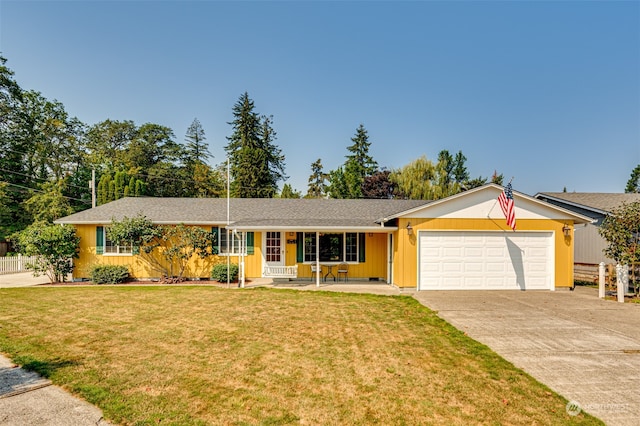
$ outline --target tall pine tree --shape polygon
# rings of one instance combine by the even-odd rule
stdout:
[[[311,170],[312,172],[308,180],[308,189],[307,193],[306,198],[321,198],[325,196],[327,191],[327,186],[326,182],[329,176],[328,174],[324,173],[322,164],[320,158],[311,164]]]
[[[330,174],[330,195],[334,198],[362,198],[363,194],[362,190],[362,186],[366,177],[373,175],[378,170],[378,165],[369,154],[369,148],[371,144],[368,139],[368,133],[362,123],[356,130],[355,136],[350,140],[354,143],[346,148],[351,154],[346,155],[346,160],[340,171],[332,171]]]
[[[205,163],[211,156],[208,150],[208,146],[205,142],[206,138],[204,130],[201,124],[197,118],[195,118],[187,130],[185,137],[185,145],[184,149],[185,157],[185,163],[188,165],[192,165],[196,163]]]
[[[255,110],[254,103],[245,91],[233,108],[234,121],[228,123],[233,127],[233,132],[225,149],[229,158],[232,178],[231,187],[232,196],[240,198],[270,198],[275,196],[277,192],[277,182],[286,178],[284,174],[284,156],[274,142],[276,134],[272,127],[272,117],[260,116]]]

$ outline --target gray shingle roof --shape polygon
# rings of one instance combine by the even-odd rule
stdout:
[[[355,200],[331,199],[244,199],[230,198],[230,221],[240,227],[252,226],[258,228],[290,226],[299,228],[310,227],[373,227],[379,219],[430,203],[423,200]],[[132,198],[121,199],[58,219],[55,223],[68,224],[108,224],[113,220],[144,215],[155,223],[214,224],[226,224],[227,216],[227,198]]]
[[[550,197],[566,201],[570,203],[598,210],[605,212],[609,212],[615,208],[620,206],[624,203],[640,202],[640,194],[636,193],[588,193],[566,192],[544,192],[536,195],[536,197]]]

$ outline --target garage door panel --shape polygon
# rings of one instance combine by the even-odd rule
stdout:
[[[483,272],[484,268],[484,264],[477,262],[465,262],[463,263],[462,263],[464,270],[465,274],[479,273]]]
[[[419,289],[549,289],[553,287],[553,234],[549,232],[519,232],[507,235],[496,232],[453,231],[424,231],[419,234]]]
[[[463,256],[463,247],[444,247],[442,251],[442,255],[446,257],[458,257]]]

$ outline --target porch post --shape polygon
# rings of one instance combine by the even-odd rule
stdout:
[[[316,286],[319,287],[320,285],[320,277],[321,273],[320,270],[319,249],[319,232],[316,232]]]
[[[240,232],[241,237],[240,246],[240,268],[239,268],[241,272],[240,281],[240,287],[243,288],[245,287],[245,261],[246,239],[246,230],[245,233]]]

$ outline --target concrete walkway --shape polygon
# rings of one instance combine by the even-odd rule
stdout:
[[[601,419],[609,425],[640,425],[640,305],[601,300],[597,298],[597,289],[577,287],[575,291],[540,292],[498,291],[452,291],[418,292],[413,295],[421,303],[438,312],[438,315],[474,339],[484,344],[538,380],[576,404],[580,408]]]
[[[34,277],[32,272],[20,272],[22,273],[6,274],[0,274],[0,288],[4,288],[27,287],[42,284],[50,283],[48,277],[44,276]]]
[[[7,426],[41,425],[52,426],[101,426],[110,424],[103,420],[101,410],[83,400],[77,398],[35,373],[26,371],[10,362],[6,357],[0,355],[0,425]]]

